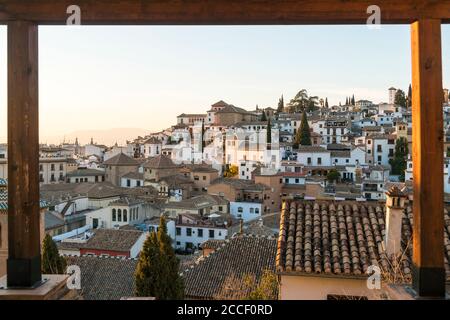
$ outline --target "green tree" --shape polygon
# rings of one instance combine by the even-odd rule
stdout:
[[[325,108],[329,109],[327,108],[329,108],[328,100],[326,97],[325,102]]]
[[[407,107],[412,107],[412,87],[410,83],[408,90],[407,103]]]
[[[294,145],[295,149],[299,147],[299,145],[312,145],[311,140],[311,136],[309,126],[307,119],[306,111],[303,111],[300,127],[297,131],[296,133],[296,137]]]
[[[260,121],[264,122],[267,121],[267,117],[264,109],[263,108],[261,117]]]
[[[312,111],[317,110],[319,104],[319,100],[317,96],[311,96],[313,97],[308,97],[308,101],[307,112],[314,112]]]
[[[328,179],[326,180],[332,183],[333,182],[338,182],[340,178],[340,176],[339,172],[335,169],[331,169],[327,174],[326,178]]]
[[[43,241],[42,258],[42,273],[47,274],[64,274],[66,270],[66,262],[65,258],[59,255],[58,249],[55,243],[50,235],[46,234]]]
[[[253,291],[252,290],[244,300],[278,300],[278,292],[279,284],[277,275],[273,271],[267,270],[263,270],[263,274],[262,274],[260,282]]]
[[[354,106],[355,106],[355,98],[353,93],[351,100],[351,105]]]
[[[406,108],[407,106],[407,104],[405,94],[403,91],[399,89],[399,90],[396,91],[394,102],[395,104]]]
[[[300,112],[307,108],[309,103],[307,91],[306,89],[301,89],[292,100],[288,103],[290,113],[299,112]]]
[[[401,181],[404,181],[406,167],[407,167],[408,145],[407,139],[403,137],[400,137],[396,142],[395,149],[394,158],[389,160],[389,162],[391,166],[391,173],[395,175],[399,175]]]
[[[162,273],[164,277],[161,282],[161,294],[160,299],[164,299],[179,300],[184,298],[184,285],[183,280],[179,274],[179,261],[174,252],[172,245],[172,240],[167,233],[167,229],[165,217],[161,215],[160,223],[157,235],[157,239],[159,244],[161,264],[163,266]]]
[[[135,295],[139,297],[156,297],[160,291],[158,278],[161,276],[161,267],[159,263],[159,251],[157,237],[155,232],[151,232],[148,236],[139,255],[139,259],[135,273]]]
[[[349,100],[347,96],[346,98],[346,102],[345,105],[348,105],[349,104]]]
[[[205,146],[205,139],[204,134],[205,136],[205,131],[204,120],[202,120],[201,137],[201,152],[203,153]]]
[[[159,300],[182,299],[184,295],[184,286],[182,278],[178,273],[179,262],[171,245],[171,239],[167,234],[165,218],[161,217],[158,233],[151,232],[144,243],[135,272],[135,278],[136,296],[141,297],[154,297]]]
[[[279,113],[283,112],[284,108],[284,101],[283,94],[279,100],[277,109],[277,113]]]

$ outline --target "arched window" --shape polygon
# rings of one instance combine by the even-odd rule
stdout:
[[[121,222],[122,220],[122,210],[120,209],[118,209],[118,221]]]
[[[127,211],[128,210],[124,209],[123,214],[123,221],[126,222],[127,222],[128,218],[127,215]]]
[[[116,221],[116,209],[112,209],[112,221]]]

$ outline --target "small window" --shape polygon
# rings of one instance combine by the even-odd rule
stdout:
[[[197,232],[198,237],[201,238],[203,237],[203,229],[198,229]]]
[[[186,230],[186,234],[187,236],[191,236],[192,234],[192,229],[191,228],[187,228]]]
[[[181,236],[181,229],[182,228],[178,227],[176,229],[176,234],[177,236]]]
[[[112,221],[114,221],[115,223],[116,219],[116,209],[112,209]]]
[[[209,238],[214,238],[214,230],[209,230]]]
[[[238,207],[238,212],[241,213],[243,212],[243,208],[242,207]]]

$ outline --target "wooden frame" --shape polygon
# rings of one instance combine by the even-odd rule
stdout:
[[[419,295],[440,296],[444,295],[443,234],[443,145],[441,23],[450,23],[450,0],[278,0],[77,0],[0,0],[0,23],[9,25],[8,35],[14,39],[8,42],[8,137],[9,159],[8,169],[9,179],[9,224],[10,257],[12,261],[19,258],[27,260],[30,267],[38,254],[34,242],[39,243],[37,230],[38,200],[38,141],[37,24],[65,24],[68,17],[67,8],[74,4],[81,8],[81,24],[103,24],[194,25],[315,24],[365,24],[370,14],[367,9],[371,5],[379,5],[382,24],[411,24],[413,105],[414,213],[414,244],[413,248],[414,286]],[[29,286],[37,279],[28,277],[23,271],[15,275],[14,285]],[[8,280],[12,271],[9,267]],[[24,126],[19,125],[24,120]]]

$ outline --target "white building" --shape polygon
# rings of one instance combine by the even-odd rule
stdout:
[[[140,172],[130,172],[121,177],[121,187],[128,188],[132,188],[144,186],[144,174]]]
[[[366,140],[367,164],[376,164],[385,166],[389,166],[389,160],[394,157],[395,145],[395,136],[382,134],[380,135],[372,135],[367,137]]]
[[[297,153],[297,162],[303,165],[310,166],[331,166],[331,152],[319,146],[299,146]]]
[[[242,218],[244,222],[250,221],[258,218],[261,217],[262,209],[262,199],[261,201],[249,202],[230,202],[230,213],[235,217],[239,219],[241,219]]]
[[[389,177],[389,167],[384,166],[380,165],[372,166],[367,168],[363,169],[364,175],[364,179],[361,185],[361,189],[363,197],[368,200],[381,200],[385,199],[384,184],[388,181]]]
[[[240,162],[249,160],[250,161],[259,162],[268,167],[273,168],[279,168],[281,159],[281,154],[279,144],[279,130],[276,128],[272,128],[271,133],[271,139],[272,143],[268,144],[267,141],[267,129],[264,128],[267,126],[262,124],[258,126],[249,125],[248,127],[243,127],[231,129],[228,130],[226,135],[225,152],[225,160],[227,164],[239,166]]]
[[[396,88],[392,87],[388,89],[389,103],[390,104],[394,104],[395,102],[395,97],[397,90]]]
[[[145,201],[126,198],[122,198],[112,202],[106,207],[90,212],[86,215],[86,223],[90,225],[94,228],[104,228],[108,229],[117,228],[127,225],[132,225],[141,223],[148,218],[159,215],[159,210],[152,205],[144,202]]]
[[[331,161],[333,165],[345,166],[346,165],[366,165],[366,152],[360,147],[352,147],[352,150],[335,150],[331,151]]]
[[[187,250],[192,249],[199,249],[201,244],[208,240],[222,240],[226,239],[228,232],[226,223],[218,223],[213,220],[209,219],[204,220],[195,215],[183,214],[178,216],[175,227],[175,247],[178,249],[183,249]]]

